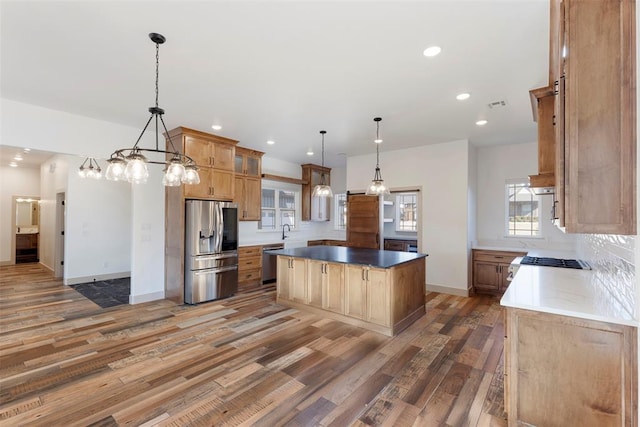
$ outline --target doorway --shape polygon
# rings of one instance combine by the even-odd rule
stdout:
[[[39,197],[27,196],[14,196],[12,206],[12,238],[11,257],[12,263],[26,263],[39,261],[39,244],[40,222],[40,202]]]
[[[66,213],[65,200],[65,192],[56,193],[55,233],[54,278],[64,278],[64,260],[65,238],[65,217]]]

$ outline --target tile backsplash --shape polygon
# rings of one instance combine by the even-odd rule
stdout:
[[[589,262],[593,268],[595,278],[603,287],[607,291],[615,297],[618,301],[634,318],[638,318],[636,303],[636,283],[635,252],[636,236],[620,235],[588,234],[581,234],[577,241],[577,248],[579,257]]]

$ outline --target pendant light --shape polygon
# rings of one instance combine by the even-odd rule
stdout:
[[[389,195],[390,193],[389,189],[385,186],[381,174],[379,164],[379,145],[382,141],[379,136],[379,124],[382,119],[383,118],[377,117],[373,119],[376,124],[376,138],[374,141],[376,144],[376,158],[377,158],[375,171],[373,179],[366,192],[366,195]]]
[[[178,186],[182,184],[198,184],[200,180],[196,163],[192,158],[176,150],[163,119],[164,110],[158,106],[159,56],[159,45],[166,41],[165,37],[157,33],[150,33],[149,38],[156,44],[155,106],[148,109],[151,115],[133,147],[116,150],[107,161],[108,165],[106,173],[106,178],[113,181],[126,180],[132,183],[145,183],[149,175],[147,163],[165,165],[163,181],[164,186]],[[155,117],[155,149],[148,149],[137,146],[149,125]],[[161,123],[169,142],[172,151],[161,150],[159,144],[159,122]],[[156,153],[158,158],[164,160],[151,160],[142,153]]]
[[[102,171],[98,163],[95,158],[88,157],[84,161],[80,167],[79,166],[78,174],[81,178],[98,179],[102,179]],[[88,166],[85,165],[89,162]]]
[[[327,185],[325,180],[324,165],[324,136],[327,132],[325,130],[321,130],[320,133],[322,136],[322,169],[321,173],[320,184],[315,186],[311,197],[319,197],[328,198],[333,197],[333,193],[331,187]]]

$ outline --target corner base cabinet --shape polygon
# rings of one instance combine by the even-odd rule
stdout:
[[[281,253],[294,253],[297,249],[278,251],[277,296],[278,303],[314,313],[390,336],[397,334],[425,313],[424,295],[425,291],[425,255],[361,249],[321,246],[299,248],[310,255],[285,256]],[[392,265],[382,267],[344,262],[350,257],[343,257],[343,261],[333,262],[331,256],[314,257],[312,253],[327,254],[349,254],[356,253],[353,258],[361,257],[365,251],[376,253],[398,254],[408,260]]]
[[[553,314],[506,307],[505,312],[505,406],[509,425],[542,426],[630,426],[637,424],[637,328],[628,326]]]
[[[507,278],[509,265],[516,257],[525,256],[525,252],[514,252],[472,249],[472,262],[473,288],[474,292],[478,293],[500,295],[504,293],[509,284]]]

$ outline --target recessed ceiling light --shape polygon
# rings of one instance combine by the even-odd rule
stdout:
[[[309,156],[315,155],[314,154],[314,153],[312,149],[308,149],[307,153],[305,153]]]
[[[375,139],[374,142],[377,144],[379,144],[383,142],[383,140],[378,138],[379,139]]]
[[[461,93],[456,96],[457,101],[458,100],[465,100],[470,98],[470,94],[468,93]]]
[[[21,155],[22,154],[17,154],[14,156],[14,160],[18,161],[22,161],[23,159]]]
[[[16,162],[12,162],[8,165],[11,167],[18,167],[18,164]]]
[[[218,125],[213,125],[211,126],[213,130],[221,130],[222,128],[222,126]]]
[[[481,126],[487,125],[488,121],[483,119],[478,121],[477,120],[476,125]]]
[[[270,145],[274,145],[275,143],[276,142],[272,140],[269,140],[265,142]]]
[[[24,151],[26,153],[30,152],[32,150],[29,148],[24,148],[23,152]]]
[[[424,50],[423,54],[427,57],[433,57],[437,55],[441,52],[441,48],[438,46],[431,46]]]

